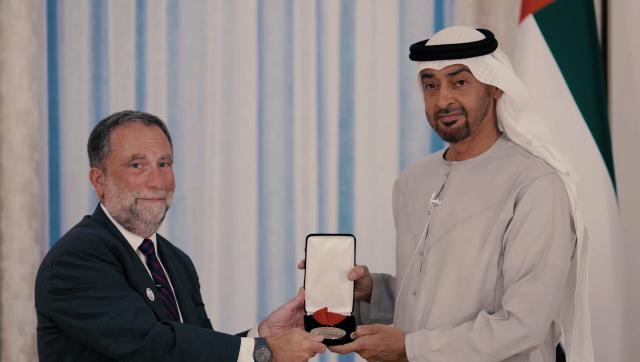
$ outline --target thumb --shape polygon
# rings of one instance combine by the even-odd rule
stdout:
[[[287,304],[295,308],[295,307],[302,306],[304,303],[305,297],[304,290],[303,288],[299,288],[298,292],[295,297],[290,300]]]
[[[349,271],[348,275],[348,279],[352,281],[354,281],[360,278],[364,275],[364,269],[362,266],[356,265]]]
[[[322,335],[317,334],[309,333],[310,339],[312,339],[312,340],[320,343],[321,342],[325,339],[324,338]]]

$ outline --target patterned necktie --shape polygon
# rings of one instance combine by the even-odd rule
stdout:
[[[154,245],[152,241],[148,239],[145,239],[139,247],[139,249],[146,257],[146,262],[160,295],[160,299],[165,307],[168,319],[174,321],[180,321],[178,309],[175,297],[166,275],[157,257]]]

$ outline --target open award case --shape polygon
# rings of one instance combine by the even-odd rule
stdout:
[[[327,345],[341,345],[352,341],[350,336],[357,326],[353,315],[354,289],[354,282],[347,279],[347,274],[355,264],[355,236],[348,234],[311,234],[306,237],[305,254],[306,263],[304,280],[305,296],[305,315],[304,320],[305,330],[313,334],[325,336],[323,343]]]

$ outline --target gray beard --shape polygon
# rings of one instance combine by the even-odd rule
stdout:
[[[148,214],[143,210],[140,209],[135,203],[125,208],[122,212],[117,212],[112,215],[114,219],[129,231],[137,235],[147,238],[151,237],[160,228],[169,208],[169,205],[166,206],[160,218]]]
[[[135,194],[124,192],[116,186],[109,180],[105,186],[105,193],[109,193],[111,197],[107,200],[103,200],[104,205],[115,220],[127,230],[137,235],[147,238],[156,233],[162,224],[170,205],[168,200],[164,205],[158,206],[149,206],[143,207],[139,205]],[[169,197],[168,193],[162,192],[163,197]]]

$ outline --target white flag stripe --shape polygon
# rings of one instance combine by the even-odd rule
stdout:
[[[617,206],[611,180],[601,155],[588,127],[536,22],[534,16],[529,16],[519,26],[516,39],[517,46],[514,58],[514,66],[518,74],[528,87],[544,126],[549,130],[548,135],[553,147],[562,153],[576,170],[579,184],[579,201],[585,224],[588,228],[591,253],[589,279],[592,333],[596,360],[622,360],[620,354],[623,349],[622,321],[624,308],[623,301],[624,279],[624,271],[620,262],[622,254],[621,244],[622,236]]]

